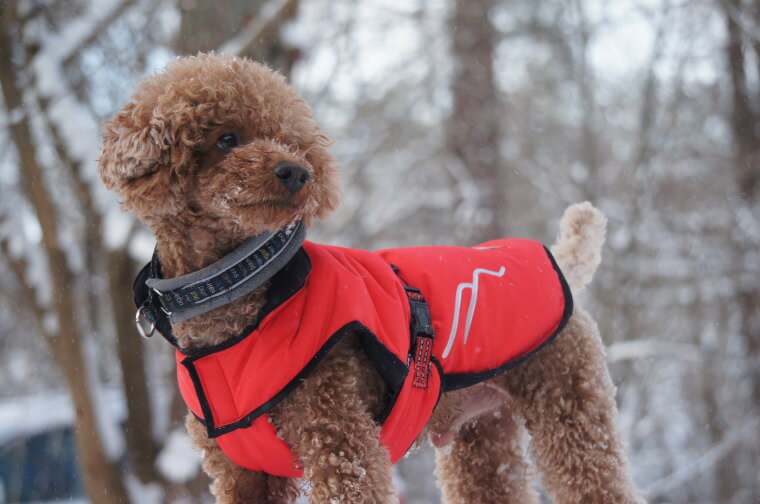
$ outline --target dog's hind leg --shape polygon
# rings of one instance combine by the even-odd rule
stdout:
[[[531,446],[535,462],[547,491],[556,504],[637,504],[641,502],[637,496],[616,424],[617,411],[614,399],[615,391],[607,369],[601,340],[596,325],[587,313],[577,308],[567,326],[555,340],[515,369],[497,378],[509,392],[526,421],[526,425],[532,437]]]
[[[245,503],[268,504],[289,504],[294,502],[300,493],[297,481],[293,479],[270,475],[260,472],[246,470],[238,466],[228,459],[214,440],[207,437],[205,428],[192,414],[188,414],[186,421],[186,426],[191,438],[193,446],[202,452],[202,462],[204,470],[213,480],[210,487],[217,504],[240,504]]]
[[[380,428],[371,415],[369,385],[364,378],[370,365],[361,362],[358,346],[348,336],[329,352],[311,375],[272,411],[273,420],[303,464],[305,478],[310,482],[310,503],[315,504],[394,504],[398,502],[394,489],[391,466],[387,450],[380,442]]]
[[[507,405],[493,411],[485,413],[460,428],[454,435],[450,443],[436,449],[436,460],[438,480],[444,495],[444,501],[449,504],[538,504],[538,496],[532,485],[530,465],[526,458],[528,436],[519,418]]]

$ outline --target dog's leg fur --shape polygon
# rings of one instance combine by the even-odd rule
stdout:
[[[332,349],[309,378],[272,412],[274,423],[278,425],[285,439],[299,456],[304,468],[304,476],[311,484],[310,503],[315,504],[393,504],[397,502],[392,481],[392,470],[387,451],[380,441],[380,428],[372,417],[373,403],[384,396],[367,393],[377,386],[366,381],[374,379],[367,371],[372,369],[371,364],[363,362],[363,353],[353,338],[347,337]]]
[[[451,443],[436,450],[436,460],[438,480],[444,495],[444,502],[451,504],[538,504],[538,496],[532,485],[530,463],[526,460],[528,436],[517,414],[508,404],[494,411],[485,413],[456,432]]]
[[[596,324],[585,311],[577,308],[567,326],[555,341],[512,371],[498,378],[514,399],[517,406],[526,420],[526,425],[532,437],[531,448],[545,487],[555,504],[635,504],[642,502],[637,497],[616,425],[615,391],[605,363],[605,356]]]
[[[194,447],[202,452],[202,462],[204,471],[213,479],[210,489],[218,504],[241,504],[245,503],[266,504],[291,504],[301,494],[296,480],[244,469],[230,461],[221,450],[215,440],[208,438],[205,428],[190,412],[185,422]]]

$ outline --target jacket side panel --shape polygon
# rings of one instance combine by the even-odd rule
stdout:
[[[305,243],[305,249],[312,255],[312,248],[316,247],[323,253],[331,257],[331,261],[324,260],[325,268],[319,272],[319,290],[315,290],[313,295],[330,297],[331,301],[326,308],[332,312],[344,312],[347,319],[359,321],[381,340],[384,346],[400,360],[406,362],[410,347],[409,321],[410,311],[403,285],[398,277],[392,270],[390,264],[373,252],[362,250]],[[314,311],[309,313],[317,320],[325,318],[325,314]],[[333,274],[337,270],[342,270],[340,275]]]
[[[421,247],[394,249],[379,252],[385,259],[397,266],[404,281],[421,290],[429,304],[436,334],[433,353],[439,360],[446,374],[474,373],[496,368],[531,352],[552,335],[562,321],[566,301],[559,276],[542,245],[532,240],[514,239],[494,240],[475,248],[451,247]]]

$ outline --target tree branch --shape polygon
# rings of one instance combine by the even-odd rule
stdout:
[[[755,442],[757,431],[760,427],[760,415],[747,422],[737,429],[732,429],[730,434],[726,436],[717,444],[712,447],[691,463],[665,477],[657,480],[643,489],[650,500],[682,487],[684,483],[706,472],[722,460],[735,446],[744,441]]]
[[[83,25],[91,27],[90,31],[83,37],[72,47],[68,51],[62,61],[64,67],[69,65],[82,49],[86,47],[101,35],[118,18],[130,7],[137,1],[135,0],[122,0],[104,13],[97,8],[99,2],[91,2],[92,11],[87,13],[92,17]]]
[[[47,37],[47,41],[38,57],[53,57],[55,61],[46,61],[46,65],[55,63],[66,65],[85,47],[98,37],[116,19],[137,0],[111,0],[111,2],[88,2],[89,8],[83,15],[75,17],[54,35]]]
[[[271,0],[261,8],[260,14],[249,22],[237,35],[226,42],[219,48],[219,52],[237,55],[241,55],[251,48],[264,33],[277,24],[287,13],[292,8],[297,4],[298,0]]]
[[[635,360],[655,358],[661,358],[670,360],[677,359],[683,361],[698,363],[703,361],[702,351],[697,345],[658,340],[652,339],[646,340],[627,340],[611,344],[607,349],[607,360],[611,363],[629,360]]]
[[[5,259],[15,280],[21,291],[23,304],[29,308],[34,316],[40,334],[47,338],[51,336],[45,328],[45,308],[38,302],[36,290],[30,282],[26,281],[26,272],[28,269],[28,263],[22,258],[14,257],[10,250],[9,240],[6,237],[0,240],[0,253]]]

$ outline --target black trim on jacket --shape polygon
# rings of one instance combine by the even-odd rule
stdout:
[[[376,419],[381,425],[389,414],[399,395],[409,370],[408,366],[389,350],[382,345],[372,331],[358,321],[353,321],[343,326],[330,337],[307,364],[290,382],[271,398],[236,422],[219,426],[215,424],[208,400],[198,377],[194,362],[208,354],[190,356],[182,360],[181,364],[187,368],[202,410],[204,418],[198,420],[205,424],[209,438],[214,438],[241,428],[248,428],[260,416],[268,412],[307,378],[326,355],[344,336],[351,334],[356,335],[363,347],[374,349],[368,355],[382,377],[389,386],[389,393],[388,404],[380,418]],[[382,371],[377,364],[382,363]]]

